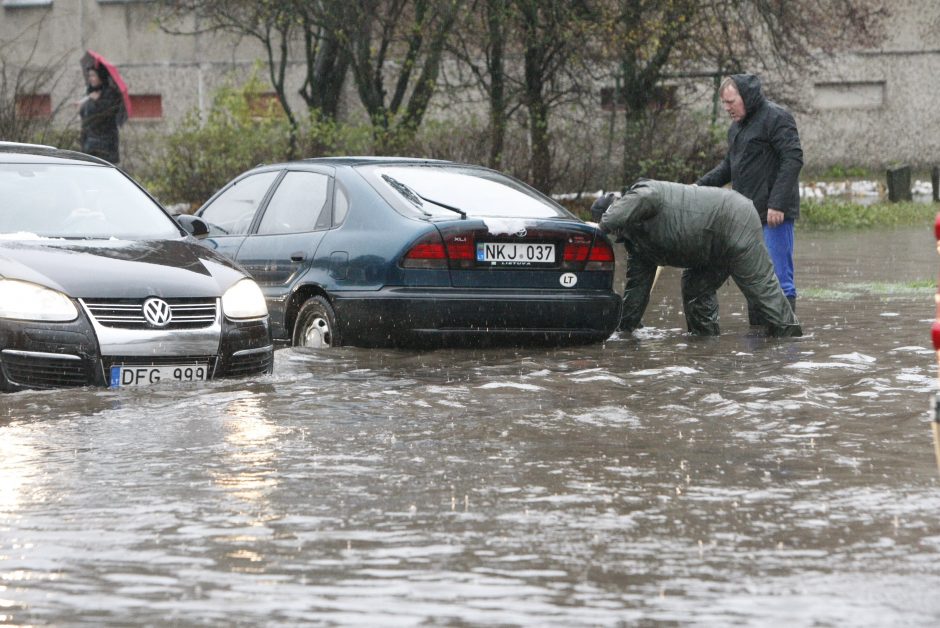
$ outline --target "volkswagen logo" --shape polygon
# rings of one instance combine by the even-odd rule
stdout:
[[[143,315],[146,321],[151,325],[155,327],[165,327],[172,319],[172,313],[170,305],[161,299],[157,298],[148,298],[143,305]]]
[[[522,228],[516,232],[515,235],[520,238],[525,238],[527,234],[527,230],[526,228]]]

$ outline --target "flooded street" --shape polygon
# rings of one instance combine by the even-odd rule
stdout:
[[[153,388],[32,392],[0,396],[0,623],[43,625],[641,625],[662,624],[850,626],[938,625],[940,616],[940,485],[926,409],[937,379],[930,337],[938,262],[930,227],[828,235],[797,232],[798,315],[807,335],[799,340],[772,340],[749,335],[743,298],[732,284],[721,291],[723,336],[701,340],[685,336],[676,269],[663,272],[639,334],[588,347],[417,352],[340,349],[326,352],[279,350],[273,377]]]

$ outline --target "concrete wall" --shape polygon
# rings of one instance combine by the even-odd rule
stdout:
[[[267,67],[261,47],[255,40],[224,35],[173,35],[162,31],[155,22],[157,6],[152,2],[136,0],[0,0],[0,46],[7,64],[24,64],[35,68],[60,67],[51,91],[53,106],[67,102],[57,116],[57,123],[78,125],[77,107],[71,104],[85,93],[79,62],[86,48],[95,50],[117,66],[133,95],[160,95],[162,103],[163,119],[130,119],[121,132],[130,138],[166,128],[195,107],[205,111],[210,104],[213,92],[227,80],[244,81],[257,67],[260,78],[267,80]],[[302,67],[298,64],[291,69],[298,78]],[[303,107],[299,95],[291,105]],[[191,20],[183,28],[199,26]]]
[[[808,163],[812,168],[821,169],[834,165],[859,165],[880,170],[893,163],[907,163],[918,168],[927,168],[940,162],[940,81],[935,80],[940,74],[940,3],[935,0],[894,0],[886,5],[891,14],[886,25],[886,38],[875,47],[860,41],[856,50],[839,57],[832,63],[822,64],[811,79],[810,112],[796,115]]]

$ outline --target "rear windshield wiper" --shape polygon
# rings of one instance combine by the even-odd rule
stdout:
[[[413,204],[424,212],[427,217],[433,215],[423,210],[423,203],[420,201],[425,201],[457,213],[465,220],[467,216],[466,212],[456,207],[422,196],[403,183],[388,175],[383,174],[382,178],[397,191]]]

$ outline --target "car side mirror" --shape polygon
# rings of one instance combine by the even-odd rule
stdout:
[[[175,217],[180,226],[191,235],[196,238],[205,238],[209,233],[208,224],[199,217],[187,214],[180,214]]]

